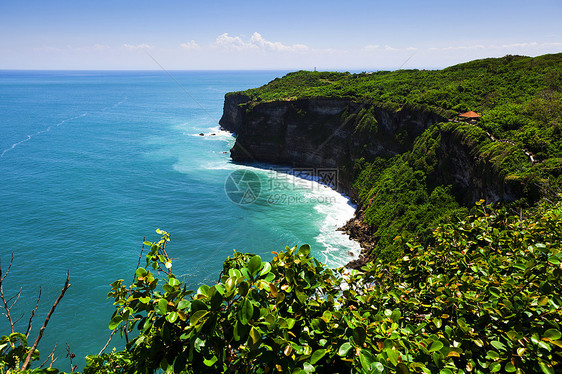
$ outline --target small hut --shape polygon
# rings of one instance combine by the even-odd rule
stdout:
[[[458,116],[463,120],[473,121],[475,121],[482,117],[481,116],[481,115],[473,111],[468,111],[470,112],[463,113]]]
[[[481,115],[471,110],[472,111],[460,114],[459,115],[461,121],[469,122],[473,124],[476,124],[480,118],[481,117],[483,117]]]

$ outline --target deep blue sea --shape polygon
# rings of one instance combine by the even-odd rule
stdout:
[[[310,244],[316,257],[331,266],[343,265],[350,260],[350,253],[357,255],[360,247],[336,229],[352,216],[354,209],[346,198],[310,179],[295,178],[295,173],[270,170],[270,165],[238,165],[231,162],[228,151],[234,143],[232,135],[218,129],[225,93],[260,86],[285,73],[272,71],[242,72],[171,72],[171,76],[162,71],[126,72],[0,71],[0,260],[5,274],[13,252],[13,266],[3,285],[6,296],[14,296],[21,287],[21,296],[12,311],[13,318],[23,317],[17,325],[24,332],[38,293],[42,287],[41,303],[34,322],[31,336],[34,340],[48,310],[64,284],[66,273],[70,272],[71,286],[52,318],[39,348],[44,360],[56,343],[57,367],[70,371],[69,361],[65,357],[67,343],[77,358],[73,361],[83,368],[85,354],[97,354],[109,336],[108,323],[114,307],[107,296],[112,281],[123,278],[129,283],[136,267],[144,236],[149,242],[158,240],[157,227],[172,233],[167,252],[174,258],[173,271],[193,289],[204,283],[211,284],[217,280],[224,259],[235,250],[257,253],[267,260],[286,246]],[[232,174],[243,182],[246,175],[257,176],[261,187],[249,200],[240,201],[231,191]],[[9,334],[7,320],[0,315],[0,335]]]

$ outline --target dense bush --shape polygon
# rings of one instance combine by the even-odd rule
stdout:
[[[150,244],[145,267],[137,269],[131,285],[119,280],[112,283],[110,293],[116,309],[109,324],[109,329],[118,329],[130,339],[123,351],[88,356],[84,373],[195,373],[205,372],[292,373],[477,373],[504,372],[553,374],[562,370],[562,203],[551,206],[542,206],[525,216],[503,209],[496,211],[480,206],[479,213],[454,224],[439,225],[434,231],[431,242],[425,246],[414,240],[396,239],[404,254],[392,266],[382,262],[370,263],[361,270],[329,269],[310,256],[310,246],[287,248],[266,262],[256,255],[236,253],[226,260],[218,281],[212,285],[202,285],[196,292],[188,291],[186,285],[172,273],[172,263],[166,251],[169,235],[161,230],[162,240]],[[0,372],[19,373],[17,362],[29,351],[22,333],[2,337],[0,348]],[[58,369],[37,369],[25,371],[31,373],[58,373]]]
[[[556,372],[562,368],[561,318],[562,290],[562,204],[522,217],[504,210],[494,211],[482,207],[479,214],[455,224],[442,225],[434,230],[432,243],[425,247],[413,240],[396,239],[405,253],[392,267],[381,262],[369,264],[361,271],[330,270],[312,258],[308,246],[287,248],[266,262],[256,255],[238,253],[226,260],[219,280],[215,285],[201,286],[194,294],[186,290],[185,285],[172,274],[164,247],[169,238],[166,232],[160,242],[151,244],[152,250],[147,259],[147,268],[138,268],[133,285],[127,286],[121,281],[113,282],[110,296],[115,298],[116,311],[109,326],[132,332],[139,330],[138,336],[130,341],[125,351],[89,357],[86,372],[151,373],[159,368],[166,372],[206,372],[367,373],[380,372],[421,373]]]

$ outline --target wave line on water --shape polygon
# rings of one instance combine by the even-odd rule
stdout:
[[[35,132],[36,133],[25,135],[28,137],[27,138],[15,143],[10,147],[2,151],[1,155],[0,153],[0,158],[3,158],[4,154],[9,151],[12,150],[17,147],[17,146],[30,140],[34,137],[41,134],[48,132],[54,127],[58,127],[65,123],[66,122],[77,119],[83,117],[87,115],[87,113],[81,113],[83,114],[70,118],[68,118],[54,125],[49,126],[46,128],[42,130]]]
[[[21,140],[13,144],[8,148],[4,149],[0,154],[0,158],[3,158],[6,153],[14,149],[21,144],[30,141],[34,137],[39,135],[51,131],[55,127],[59,127],[65,123],[74,120],[88,116],[88,111],[77,116],[65,119],[54,125],[51,125],[44,129],[31,134],[26,135],[26,139]],[[117,107],[127,100],[127,96],[124,99],[111,106],[103,108],[96,113],[104,112],[108,110],[113,109]]]

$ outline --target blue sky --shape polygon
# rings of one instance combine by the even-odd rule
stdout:
[[[151,56],[167,69],[278,69],[365,70],[408,68],[438,68],[483,57],[498,57],[510,54],[537,55],[562,52],[562,0],[508,1],[375,1],[292,1],[188,1],[102,0],[90,1],[0,0],[0,69],[160,69]]]

